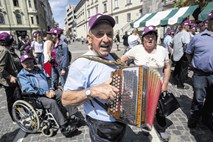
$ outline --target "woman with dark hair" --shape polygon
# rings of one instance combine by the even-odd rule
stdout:
[[[14,93],[17,86],[17,79],[16,77],[18,73],[21,69],[22,68],[18,55],[14,52],[13,45],[14,40],[12,35],[9,34],[5,32],[4,32],[0,34],[0,83],[3,87],[4,86],[7,98],[8,107],[8,111],[13,121],[12,112],[12,106],[15,100],[14,97]]]

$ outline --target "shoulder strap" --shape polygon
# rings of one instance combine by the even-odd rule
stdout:
[[[100,57],[99,56],[85,55],[81,56],[80,59],[81,57],[86,58],[90,60],[98,62],[111,66],[118,66],[120,68],[126,65],[122,63],[121,62],[118,56],[114,53],[111,53],[109,54],[113,57],[115,61],[108,60]]]

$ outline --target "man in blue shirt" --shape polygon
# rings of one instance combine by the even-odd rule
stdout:
[[[93,142],[115,142],[122,141],[125,131],[126,125],[116,121],[112,116],[108,115],[107,111],[94,100],[95,97],[99,102],[104,103],[114,99],[118,90],[115,86],[110,85],[111,81],[111,72],[118,68],[115,66],[109,66],[105,64],[84,58],[79,58],[71,64],[66,82],[64,87],[64,91],[62,95],[62,105],[79,105],[83,103],[84,110],[86,115],[86,119],[89,129],[90,137]],[[98,56],[105,59],[114,61],[113,57],[109,54],[112,48],[113,40],[113,28],[115,24],[115,20],[111,16],[99,14],[95,14],[89,21],[89,37],[88,39],[91,44],[91,50],[86,53],[86,55]]]
[[[213,51],[213,47],[212,49],[213,41],[213,9],[209,15],[208,24],[208,30],[206,30],[197,35],[194,36],[190,42],[185,52],[190,55],[191,55],[192,59],[192,65],[194,69],[194,74],[192,79],[193,83],[194,94],[191,106],[190,114],[191,116],[188,122],[188,127],[191,128],[195,128],[201,116],[202,116],[202,121],[209,129],[213,130],[212,118],[213,118],[212,114],[213,112],[213,104],[212,106],[213,96],[212,94],[213,90],[213,57],[212,59]]]
[[[69,123],[68,118],[66,118],[65,114],[61,113],[63,108],[65,110],[60,103],[61,95],[61,91],[57,90],[55,92],[53,85],[49,85],[51,84],[50,78],[45,72],[43,69],[36,66],[34,66],[35,59],[30,55],[22,55],[21,57],[21,61],[23,68],[19,73],[17,77],[20,83],[20,87],[22,91],[23,92],[31,94],[35,94],[39,96],[37,99],[41,102],[44,108],[49,109],[52,114],[59,125],[61,129],[62,134],[65,136],[69,136],[77,129],[74,123],[70,124]],[[66,108],[68,112],[72,111],[68,107]]]

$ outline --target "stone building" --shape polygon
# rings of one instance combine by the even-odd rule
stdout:
[[[23,36],[28,35],[31,37],[33,32],[38,30],[39,31],[44,34],[49,28],[54,26],[54,21],[53,16],[50,5],[48,1],[49,0],[0,0],[0,32],[7,32],[14,35],[15,39],[20,36],[25,37]]]

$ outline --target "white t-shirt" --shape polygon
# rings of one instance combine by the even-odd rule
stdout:
[[[148,53],[144,48],[143,45],[138,45],[128,51],[125,55],[130,59],[133,59],[135,64],[138,65],[144,65],[149,67],[153,69],[160,75],[161,79],[163,78],[163,69],[165,65],[165,63],[169,62],[169,58],[165,48],[161,46],[157,45],[156,50],[156,51],[152,53]]]
[[[140,43],[140,39],[138,35],[135,35],[133,34],[129,36],[128,39],[129,48],[131,49],[132,48]]]
[[[44,43],[43,51],[44,59],[44,63],[48,62],[50,57],[49,56],[47,52],[48,52],[47,49],[48,42],[49,43],[53,41],[50,40],[46,40]],[[51,46],[51,48],[52,48],[52,47]],[[51,50],[51,49],[50,48],[50,50]]]

